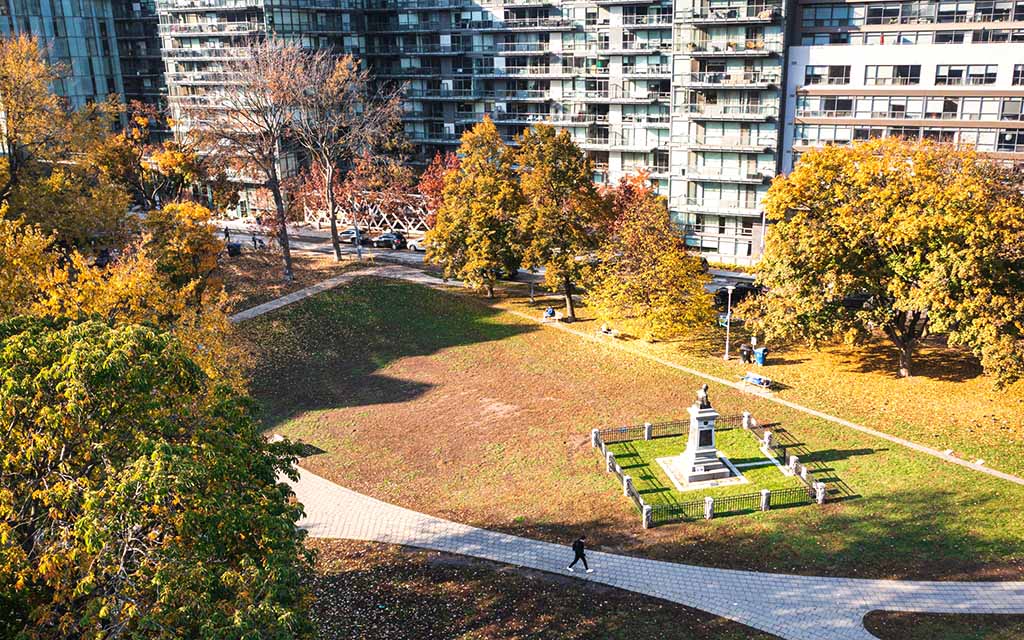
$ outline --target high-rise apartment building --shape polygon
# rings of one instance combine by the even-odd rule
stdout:
[[[509,143],[525,128],[544,121],[567,130],[594,161],[596,182],[610,182],[639,169],[650,173],[693,249],[713,260],[746,264],[758,260],[764,235],[762,202],[772,175],[789,170],[802,151],[815,146],[889,134],[953,141],[1010,160],[1024,159],[1024,119],[1024,2],[864,2],[743,0],[155,0],[172,112],[187,100],[215,100],[225,61],[242,54],[247,40],[271,32],[310,47],[330,47],[359,55],[380,81],[405,85],[404,127],[424,162],[437,150],[454,149],[462,132],[489,114]]]
[[[826,144],[837,144],[888,135],[939,140],[973,147],[987,155],[1009,161],[1024,162],[1024,1],[985,0],[961,2],[854,2],[839,4],[801,0],[795,11],[793,45],[789,50],[784,171],[790,169],[804,150]]]
[[[62,78],[54,89],[75,108],[88,102],[104,100],[111,94],[123,95],[122,77],[115,33],[112,0],[4,0],[0,5],[0,35],[28,34],[37,37],[50,62],[62,68]]]
[[[125,102],[130,102],[134,100],[160,107],[163,106],[166,89],[164,78],[164,65],[161,51],[155,0],[113,0],[114,21]]]

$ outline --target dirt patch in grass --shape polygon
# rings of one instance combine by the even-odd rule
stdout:
[[[594,548],[679,562],[777,572],[875,577],[966,579],[1019,579],[1024,558],[1024,487],[1013,485],[732,390],[712,387],[711,400],[723,416],[750,410],[762,423],[777,422],[809,451],[817,478],[846,481],[850,498],[830,504],[641,529],[640,516],[589,445],[590,429],[684,418],[701,380],[656,363],[519,318],[476,300],[402,282],[363,279],[244,324],[239,329],[251,344],[257,363],[251,388],[265,409],[265,426],[324,451],[303,460],[302,465],[344,486],[399,505],[473,525],[564,543],[586,530]]]
[[[575,579],[451,555],[373,543],[342,541],[315,541],[310,543],[317,552],[314,617],[318,627],[317,637],[325,640],[359,638],[387,640],[453,639],[508,640],[551,638],[561,640],[624,640],[638,638],[657,638],[667,640],[771,640],[775,636],[687,607]]]
[[[874,611],[865,616],[864,623],[868,631],[882,640],[1018,640],[1024,637],[1024,615],[1007,615],[933,614],[898,612]]]
[[[225,288],[230,297],[230,311],[235,313],[309,286],[338,274],[358,268],[361,264],[353,260],[338,263],[332,256],[310,252],[293,252],[293,271],[296,279],[291,283],[285,283],[282,277],[283,264],[279,253],[265,251],[257,253],[247,252],[237,257],[222,257],[221,272]]]

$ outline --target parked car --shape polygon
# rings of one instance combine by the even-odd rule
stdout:
[[[347,244],[356,245],[357,243],[364,245],[369,245],[371,241],[369,234],[364,230],[358,230],[358,240],[357,237],[357,228],[350,228],[339,233],[339,241],[343,244]]]
[[[405,247],[407,243],[406,239],[401,233],[394,231],[390,231],[382,234],[372,240],[372,247],[382,248],[401,249]]]
[[[422,252],[426,250],[426,238],[424,237],[410,239],[407,244],[407,249],[418,252]]]

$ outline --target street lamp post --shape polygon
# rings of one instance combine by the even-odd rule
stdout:
[[[731,318],[731,299],[732,293],[735,288],[732,284],[726,287],[727,293],[727,304],[726,327],[726,333],[725,350],[723,358],[725,360],[729,360],[730,356],[729,352],[730,348]]]

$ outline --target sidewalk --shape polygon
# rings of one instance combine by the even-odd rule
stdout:
[[[874,610],[950,613],[1024,613],[1024,582],[921,582],[812,577],[716,569],[589,551],[588,558],[595,574],[567,573],[564,568],[574,555],[569,547],[476,528],[398,507],[347,489],[300,468],[300,479],[291,485],[307,514],[299,523],[313,538],[342,538],[397,544],[470,556],[543,571],[561,573],[700,609],[791,640],[874,640],[861,624],[864,615]]]

